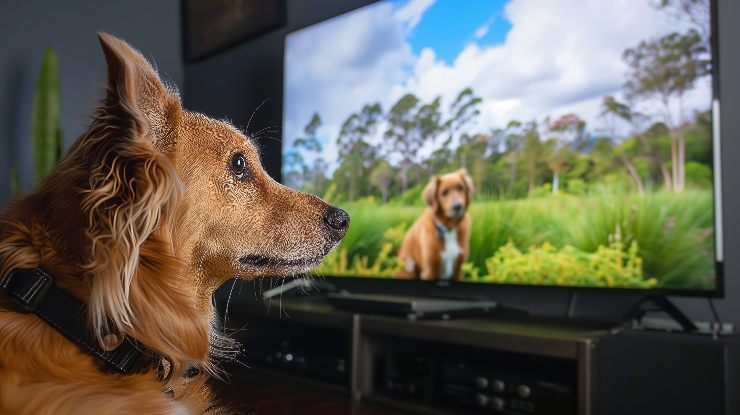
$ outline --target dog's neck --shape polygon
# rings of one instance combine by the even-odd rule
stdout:
[[[447,216],[440,212],[434,212],[434,216],[435,224],[443,227],[447,230],[449,230],[457,228],[463,220],[466,214],[457,217],[451,218]]]

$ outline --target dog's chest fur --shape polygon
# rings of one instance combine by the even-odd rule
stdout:
[[[455,265],[458,257],[463,251],[458,242],[458,233],[457,229],[444,229],[440,231],[440,235],[443,247],[440,253],[441,264],[438,278],[444,280],[449,280],[453,278],[455,269]]]

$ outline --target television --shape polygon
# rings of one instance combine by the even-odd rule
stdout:
[[[641,0],[487,0],[462,2],[451,0],[382,0],[289,33],[285,37],[282,172],[284,184],[318,196],[346,210],[351,215],[351,227],[341,244],[312,272],[325,277],[425,281],[443,286],[489,284],[606,289],[703,296],[722,296],[722,254],[717,67],[713,1]]]

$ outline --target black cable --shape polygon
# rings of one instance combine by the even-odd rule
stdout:
[[[567,313],[567,318],[569,319],[573,319],[575,312],[575,308],[577,296],[578,291],[574,290],[571,293],[568,304]]]
[[[713,315],[714,321],[716,328],[717,331],[721,330],[722,326],[722,324],[718,313],[715,306],[712,298],[711,297],[707,297],[709,305]]]

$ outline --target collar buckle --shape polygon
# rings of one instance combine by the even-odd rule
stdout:
[[[49,291],[53,284],[52,277],[37,268],[32,269],[15,269],[5,276],[0,279],[0,286],[15,303],[26,312],[34,312],[39,304]]]

